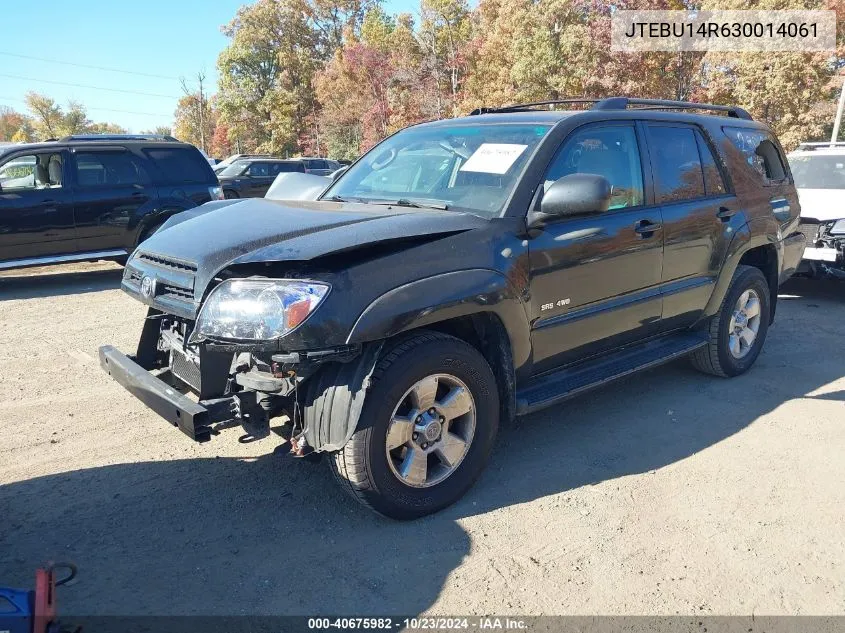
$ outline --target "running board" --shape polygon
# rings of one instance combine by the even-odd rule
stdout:
[[[92,261],[127,256],[128,252],[124,249],[115,249],[60,255],[46,256],[0,261],[0,270],[67,263],[85,261]]]
[[[708,344],[704,334],[685,332],[680,334],[674,334],[626,348],[608,355],[586,361],[534,379],[516,393],[516,403],[517,415],[525,415],[547,407],[591,389],[604,385],[612,381],[639,371],[660,365],[690,353]]]

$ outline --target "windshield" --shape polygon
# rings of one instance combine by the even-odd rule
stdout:
[[[518,177],[533,151],[551,127],[546,125],[482,124],[475,125],[457,125],[450,126],[415,127],[400,132],[379,144],[347,171],[321,198],[380,203],[392,202],[407,206],[446,208],[471,212],[489,217],[498,215],[517,182]]]
[[[793,175],[796,188],[815,189],[845,189],[845,155],[820,155],[813,155],[790,156],[788,159]]]
[[[235,162],[225,167],[221,170],[217,172],[218,177],[224,178],[231,177],[236,177],[242,175],[245,170],[249,165],[249,163],[245,161],[235,161]]]

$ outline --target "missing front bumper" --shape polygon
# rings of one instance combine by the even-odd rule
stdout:
[[[164,381],[144,369],[131,357],[125,355],[112,346],[99,347],[100,366],[116,381],[152,410],[194,440],[200,442],[208,441],[211,437],[213,425],[233,420],[233,398],[222,398],[211,401],[195,402]]]

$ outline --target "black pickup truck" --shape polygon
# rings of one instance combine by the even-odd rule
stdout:
[[[136,354],[130,358],[109,345],[100,349],[102,368],[160,415],[199,442],[233,425],[246,429],[245,441],[269,436],[271,419],[283,415],[294,454],[329,453],[333,470],[351,495],[381,514],[400,519],[420,517],[456,502],[471,486],[491,454],[499,421],[560,404],[564,399],[627,374],[685,355],[705,373],[729,378],[747,371],[757,359],[775,314],[778,285],[792,274],[804,250],[795,189],[781,148],[771,131],[740,108],[614,97],[585,104],[588,109],[550,110],[548,103],[479,110],[469,116],[412,126],[391,136],[357,161],[314,201],[227,200],[176,216],[131,255],[122,288],[150,306]]]

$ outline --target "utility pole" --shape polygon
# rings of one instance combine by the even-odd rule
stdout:
[[[834,125],[831,138],[831,146],[838,140],[840,126],[843,112],[843,108],[845,108],[845,78],[843,78],[843,86],[840,92],[840,96]]]
[[[197,73],[198,91],[198,111],[197,118],[199,126],[200,145],[204,153],[208,151],[205,135],[205,101],[203,84],[206,77],[205,72],[201,71]],[[186,96],[191,97],[196,93],[190,90],[184,77],[180,79],[183,91]]]
[[[201,143],[203,151],[207,153],[208,150],[205,137],[204,116],[204,97],[203,84],[205,77],[204,72],[198,72],[197,76],[199,87],[199,113],[200,133]]]

